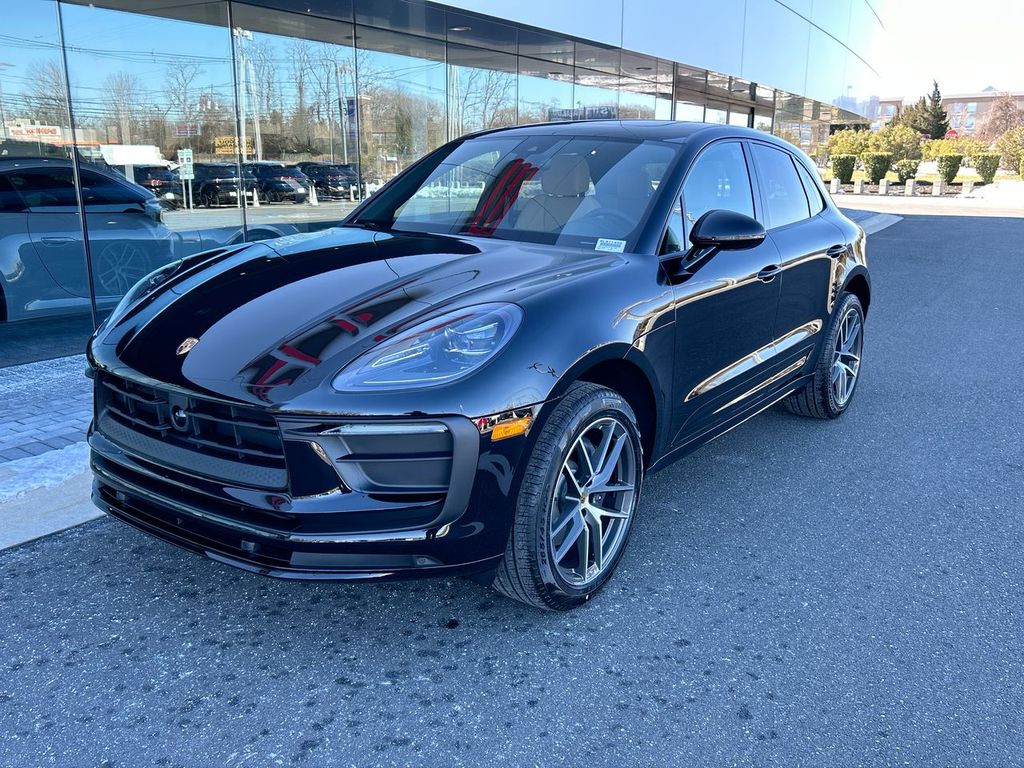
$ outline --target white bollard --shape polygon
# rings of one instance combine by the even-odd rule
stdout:
[[[915,196],[915,179],[908,179],[906,183],[905,192],[905,196]]]
[[[974,181],[972,180],[965,180],[962,184],[961,196],[969,196],[973,193]]]
[[[309,192],[308,203],[312,206],[318,206],[319,204],[316,193],[315,184],[311,184],[309,188]]]
[[[879,195],[888,195],[889,191],[889,180],[884,178],[879,181],[878,187],[878,191]]]
[[[253,202],[252,207],[256,208],[260,208],[260,203],[258,193],[258,188],[253,187]]]
[[[933,183],[932,190],[932,196],[942,196],[945,192],[945,183],[943,179],[940,179]]]
[[[830,194],[838,194],[840,190],[840,182],[838,178],[834,177],[830,183]]]
[[[859,195],[864,193],[864,180],[858,179],[853,181],[853,193]]]

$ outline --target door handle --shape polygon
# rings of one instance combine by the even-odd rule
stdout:
[[[840,258],[848,253],[848,247],[843,244],[836,244],[827,249],[826,254],[831,258]]]
[[[757,274],[758,279],[764,282],[771,282],[775,277],[781,273],[781,268],[777,265],[769,265],[760,270]]]
[[[43,245],[50,246],[58,246],[70,244],[76,241],[72,238],[68,237],[42,237],[40,241]]]

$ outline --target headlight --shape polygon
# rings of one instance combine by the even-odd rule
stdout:
[[[509,341],[522,321],[523,313],[517,305],[496,303],[468,307],[427,320],[388,339],[353,361],[334,378],[333,385],[337,391],[366,391],[423,388],[451,382],[462,378],[492,359]]]
[[[128,291],[102,325],[101,328],[117,320],[136,302],[154,290],[181,267],[183,260],[179,259],[163,266],[145,276]]]

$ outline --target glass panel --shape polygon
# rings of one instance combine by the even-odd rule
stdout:
[[[548,62],[573,66],[575,61],[575,45],[572,40],[530,29],[518,29],[518,45],[519,55]]]
[[[449,44],[448,49],[449,77],[448,82],[449,127],[452,138],[474,131],[516,124],[517,84],[517,62],[515,56],[474,48],[466,48]]]
[[[458,44],[477,47],[489,51],[502,52],[514,55],[517,53],[517,32],[516,28],[493,20],[446,10],[445,15],[446,36],[449,44]]]
[[[354,40],[354,27],[350,22],[326,20],[234,3],[232,18],[241,133],[238,149],[241,155],[248,240],[332,227],[352,209],[359,195]],[[227,167],[202,166],[202,177],[228,172]]]
[[[628,80],[623,78],[620,83],[618,116],[622,119],[654,119],[657,99],[656,92],[656,83],[636,80]]]
[[[519,62],[518,97],[518,122],[522,124],[573,119],[575,112],[573,104],[573,72],[571,66],[563,65],[520,57]]]
[[[748,109],[743,109],[739,110],[735,108],[730,110],[729,119],[729,124],[734,126],[745,127],[749,126],[751,111]]]
[[[705,110],[704,122],[719,124],[727,124],[728,120],[728,110],[725,105],[713,104],[708,104]]]
[[[684,182],[683,193],[687,227],[691,227],[708,210],[720,209],[731,210],[750,216],[754,214],[751,184],[743,152],[739,142],[716,143],[700,155]]]
[[[81,352],[93,327],[83,233],[73,179],[71,156],[75,149],[68,112],[64,70],[59,44],[57,7],[51,0],[29,0],[4,14],[3,50],[0,54],[0,237],[4,238],[0,259],[0,367]],[[94,158],[97,146],[93,136],[80,136],[79,159]]]
[[[754,117],[754,128],[771,134],[773,125],[773,116],[771,112],[756,111]]]
[[[618,90],[619,80],[618,76],[595,71],[576,68],[574,96],[575,106],[575,119],[614,119],[619,116],[618,105]],[[653,100],[650,107],[653,109]]]
[[[677,101],[675,107],[675,120],[702,122],[704,121],[704,105],[689,102]]]
[[[124,3],[63,4],[63,24],[71,82],[71,98],[77,133],[95,151],[96,160],[81,176],[97,306],[103,316],[134,283],[150,271],[177,258],[244,238],[236,148],[234,94],[226,4],[218,2],[192,3],[180,10],[164,5],[155,16],[110,8]],[[191,150],[196,178],[182,187],[182,175],[174,172],[179,163],[179,150]],[[203,184],[199,168],[212,160],[218,178]],[[189,187],[194,204],[187,202]]]
[[[758,143],[751,145],[753,158],[756,165],[759,185],[766,209],[764,218],[767,228],[778,228],[808,218],[809,214],[808,201],[797,171],[789,154]]]
[[[363,181],[371,191],[428,152],[447,141],[447,82],[444,45],[428,39],[357,26],[360,144]]]

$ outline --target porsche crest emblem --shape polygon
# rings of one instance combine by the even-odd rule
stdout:
[[[179,356],[187,354],[191,350],[199,343],[199,339],[194,337],[188,337],[178,345],[176,352]]]

